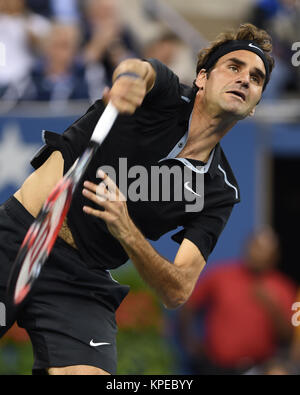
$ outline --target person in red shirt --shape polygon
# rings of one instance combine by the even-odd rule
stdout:
[[[290,342],[292,334],[291,318],[293,313],[292,306],[296,298],[296,286],[275,268],[280,255],[278,238],[272,229],[264,228],[253,235],[247,242],[243,259],[234,261],[227,261],[209,270],[199,281],[190,299],[182,309],[180,313],[180,331],[181,339],[191,358],[194,372],[198,374],[241,374],[252,366],[265,361],[276,353],[279,347]],[[193,330],[192,322],[205,307],[204,318],[204,333],[200,340]]]

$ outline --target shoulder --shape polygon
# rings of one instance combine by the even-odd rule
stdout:
[[[151,65],[155,72],[156,76],[155,85],[152,91],[156,88],[165,89],[170,89],[170,85],[176,86],[179,92],[179,88],[180,84],[178,76],[168,67],[163,63],[160,61],[156,59],[146,59],[145,61],[149,63]]]
[[[185,107],[189,107],[190,104],[192,104],[195,98],[195,92],[194,88],[193,88],[181,83],[178,76],[167,66],[158,60],[156,59],[147,59],[144,61],[149,62],[155,72],[155,82],[153,87],[146,97],[144,103],[146,105],[153,103],[157,106],[168,110],[177,108],[181,106]]]

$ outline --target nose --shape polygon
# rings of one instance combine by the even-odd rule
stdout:
[[[237,78],[236,83],[242,84],[241,85],[242,87],[249,88],[250,82],[250,77],[249,73],[245,72],[244,73],[240,73],[238,77]]]

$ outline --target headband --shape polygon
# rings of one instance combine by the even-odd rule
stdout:
[[[228,53],[239,50],[247,50],[252,52],[258,55],[262,60],[264,64],[266,72],[266,75],[263,88],[264,90],[270,78],[270,73],[269,64],[267,60],[265,52],[255,43],[253,41],[243,40],[233,40],[228,42],[227,42],[220,46],[214,51],[212,53],[209,57],[206,62],[201,68],[206,69],[207,71],[213,67],[219,58],[220,58]]]

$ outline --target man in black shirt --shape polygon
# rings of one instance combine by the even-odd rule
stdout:
[[[270,39],[266,32],[260,31],[251,25],[242,25],[236,33],[220,35],[210,48],[200,51],[197,68],[197,77],[193,88],[182,85],[172,71],[156,60],[144,61],[133,59],[122,62],[115,71],[113,87],[62,135],[49,132],[44,133],[45,144],[31,163],[36,170],[25,182],[19,191],[0,208],[2,242],[0,246],[0,298],[4,295],[9,266],[26,231],[42,205],[51,188],[84,150],[107,101],[111,100],[121,114],[87,170],[84,179],[88,180],[77,189],[65,224],[35,287],[35,292],[22,311],[18,313],[18,323],[28,331],[32,341],[35,355],[34,372],[47,371],[51,374],[79,374],[84,373],[107,374],[116,372],[115,311],[128,291],[127,287],[121,285],[111,279],[109,270],[120,266],[130,258],[142,277],[157,293],[166,307],[177,308],[189,298],[198,278],[228,219],[234,204],[240,200],[238,185],[220,145],[219,141],[238,121],[252,115],[266,85],[273,67]],[[167,232],[180,226],[183,228],[172,237],[181,244],[173,264],[156,252],[145,238],[155,240]],[[168,178],[152,177],[155,172],[165,175],[168,169],[175,176]],[[8,326],[14,322],[13,311],[9,309]],[[110,178],[102,170],[111,171]],[[99,177],[103,180],[98,187]]]

